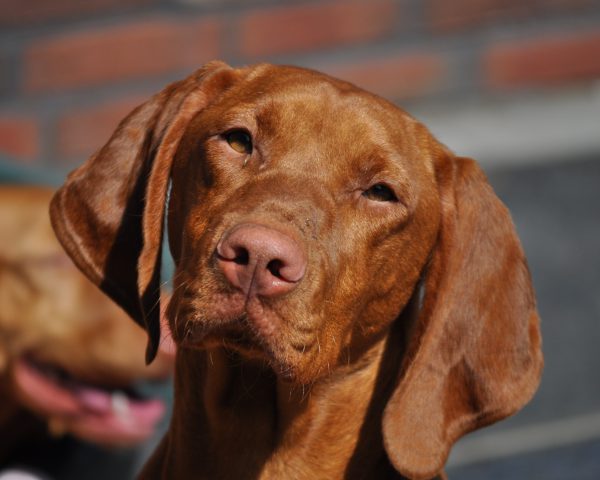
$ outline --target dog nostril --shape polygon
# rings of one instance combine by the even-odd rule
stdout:
[[[306,256],[293,239],[284,234],[272,229],[258,225],[243,224],[225,233],[216,248],[216,264],[228,283],[249,296],[274,297],[291,291],[303,276],[306,268]]]
[[[233,259],[234,263],[241,265],[248,265],[249,261],[249,253],[247,249],[243,247],[238,247],[234,249],[234,252],[235,256]]]
[[[283,279],[282,275],[281,274],[281,269],[282,269],[284,265],[282,261],[277,259],[276,259],[269,261],[266,267],[269,272],[274,276],[278,278]]]

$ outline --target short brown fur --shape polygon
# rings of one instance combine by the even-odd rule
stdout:
[[[422,479],[440,475],[452,444],[463,434],[512,414],[530,399],[538,384],[542,366],[537,313],[527,265],[508,213],[473,160],[456,157],[433,138],[426,128],[397,107],[350,84],[306,69],[265,65],[236,70],[214,61],[184,80],[168,87],[125,118],[109,142],[69,178],[53,201],[51,213],[57,235],[83,271],[149,331],[148,359],[152,359],[158,336],[158,269],[167,186],[172,182],[168,205],[169,242],[176,266],[173,297],[168,307],[170,326],[178,346],[174,416],[168,434],[141,474],[141,478],[407,478]],[[259,224],[286,234],[307,253],[307,274],[291,292],[277,298],[246,297],[227,283],[216,265],[215,250],[220,239],[236,225]],[[242,156],[227,145],[226,133],[241,128],[253,137],[253,154]],[[364,193],[381,182],[393,191],[395,201],[373,201]]]

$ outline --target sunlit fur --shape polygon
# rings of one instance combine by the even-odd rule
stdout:
[[[537,314],[525,260],[510,219],[474,161],[458,158],[436,141],[424,126],[390,103],[345,82],[306,69],[262,65],[237,70],[215,61],[181,82],[168,87],[126,118],[107,145],[72,176],[53,203],[52,214],[59,237],[84,271],[108,292],[149,330],[151,359],[157,339],[156,315],[151,312],[163,223],[162,205],[171,179],[168,212],[169,245],[176,264],[173,296],[167,311],[178,349],[174,416],[170,431],[142,474],[142,478],[396,478],[400,473],[411,478],[431,478],[441,472],[452,443],[464,433],[511,414],[529,400],[538,383],[541,361]],[[222,236],[239,224],[258,224],[288,235],[307,255],[306,275],[293,290],[280,297],[246,296],[229,285],[216,263],[215,250]],[[223,134],[240,128],[252,138],[252,153],[231,148]],[[397,201],[381,201],[362,194],[380,182],[391,188]],[[91,245],[91,228],[104,228],[106,239],[100,247]],[[101,208],[108,221],[99,222],[92,212]],[[498,348],[502,349],[501,362],[491,363]],[[110,175],[118,161],[123,175]]]

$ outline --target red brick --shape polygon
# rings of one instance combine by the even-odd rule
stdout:
[[[446,75],[447,67],[444,60],[435,54],[410,54],[367,61],[358,64],[342,65],[336,65],[322,69],[327,73],[355,84],[369,91],[393,100],[412,98],[428,94],[437,89],[443,82]]]
[[[41,39],[29,46],[24,55],[24,89],[29,92],[53,91],[76,88],[163,74],[176,70],[197,68],[203,63],[218,56],[220,27],[214,18],[188,21],[154,20],[125,24],[99,29],[73,32],[51,38]]]
[[[110,136],[121,120],[132,110],[151,96],[150,94],[123,98],[85,109],[68,112],[59,119],[57,125],[56,149],[59,157],[68,159],[81,158],[86,158],[107,142]]]
[[[484,54],[483,65],[484,73],[487,85],[496,88],[534,87],[559,84],[586,79],[594,79],[600,77],[600,30],[587,33],[519,40],[493,46]]]
[[[429,0],[425,5],[426,17],[430,26],[437,31],[452,31],[500,21],[537,16],[549,12],[562,12],[580,9],[591,4],[591,0],[552,0],[534,1],[512,0]]]
[[[37,121],[31,118],[20,116],[13,116],[6,114],[0,115],[0,153],[23,160],[31,160],[38,156],[40,152],[40,130]]]
[[[441,0],[432,0],[427,3],[426,10],[429,22],[434,30],[454,30],[463,28],[488,22],[491,18],[511,17],[522,15],[533,8],[531,2],[520,0],[457,0],[453,1]]]
[[[282,53],[306,51],[371,40],[383,37],[393,29],[397,12],[396,3],[390,0],[359,1],[358,0],[321,2],[308,5],[287,6],[251,12],[240,20],[239,29],[240,50],[243,55],[254,57]]]
[[[87,14],[92,14],[96,15],[103,12],[130,7],[146,6],[157,2],[155,0],[41,0],[0,0],[0,25],[17,26],[64,18],[70,18]]]

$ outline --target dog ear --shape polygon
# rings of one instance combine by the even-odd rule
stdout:
[[[408,345],[400,380],[385,409],[383,417],[384,446],[391,461],[399,472],[412,479],[430,479],[443,468],[453,443],[464,434],[510,415],[529,401],[538,385],[543,363],[538,315],[527,264],[508,211],[496,196],[474,160],[454,157],[440,146],[436,170],[442,212],[440,231],[424,279],[424,297]]]
[[[184,80],[171,84],[129,114],[120,124],[108,142],[84,164],[69,175],[66,182],[53,197],[50,208],[51,220],[57,236],[65,249],[82,271],[148,332],[149,340],[145,357],[148,364],[155,356],[160,338],[160,265],[165,206],[172,161],[188,123],[217,94],[233,82],[236,72],[221,62],[211,62]]]

